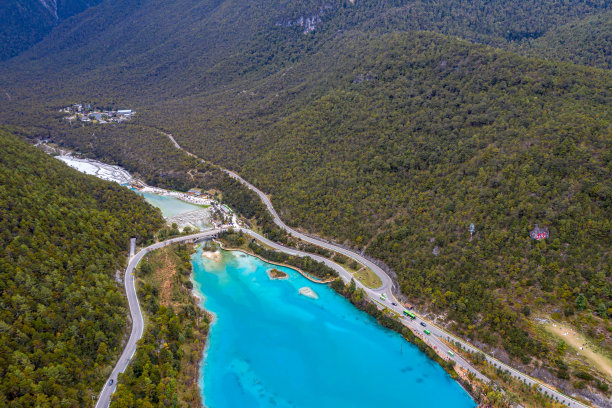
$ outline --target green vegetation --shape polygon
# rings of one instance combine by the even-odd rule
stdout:
[[[384,262],[397,273],[400,290],[417,308],[444,316],[453,332],[494,349],[531,373],[559,373],[555,344],[538,335],[530,321],[535,310],[572,321],[600,343],[611,345],[609,317],[612,307],[610,235],[612,215],[611,71],[557,62],[562,60],[608,68],[610,2],[538,0],[467,2],[458,0],[345,2],[326,8],[313,1],[254,3],[235,0],[219,3],[191,0],[107,1],[62,25],[31,51],[0,65],[0,120],[28,139],[47,138],[112,163],[117,163],[160,187],[183,189],[194,186],[223,192],[223,201],[252,221],[273,240],[292,242],[276,228],[256,196],[210,164],[204,164],[174,148],[160,130],[172,133],[184,148],[212,162],[233,169],[268,193],[285,222],[360,250]],[[140,112],[132,122],[110,127],[66,122],[56,110],[85,98],[96,105],[129,106]],[[287,22],[321,12],[321,21],[311,34]],[[550,237],[538,243],[528,237],[535,224],[549,228]],[[472,222],[476,227],[472,238],[467,228]]]
[[[227,243],[230,247],[237,248],[243,247],[248,242],[249,251],[271,262],[284,264],[292,266],[320,280],[326,280],[337,277],[337,272],[332,269],[321,262],[316,261],[309,257],[292,256],[282,252],[266,248],[256,243],[256,241],[245,235],[241,231],[237,233],[230,231],[218,234],[219,239]]]
[[[127,309],[120,285],[115,282],[115,271],[121,268],[126,256],[130,237],[135,236],[140,240],[150,239],[163,222],[163,218],[140,197],[119,185],[83,175],[4,131],[0,132],[0,406],[12,407],[89,406],[110,372],[118,355],[122,336],[127,326]]]
[[[46,2],[34,0],[17,0],[13,1],[3,1],[0,5],[0,43],[2,47],[0,51],[0,61],[14,56],[27,49],[42,39],[60,22],[100,2],[102,0],[70,0]]]
[[[544,35],[523,46],[521,51],[528,55],[543,57],[608,69],[612,69],[612,11],[587,17],[581,20],[572,22],[549,31]]]
[[[596,332],[610,339],[605,316],[600,311],[610,307],[610,231],[612,188],[608,175],[612,161],[609,133],[612,74],[606,71],[554,64],[426,33],[402,33],[380,36],[346,33],[295,64],[293,71],[283,70],[249,87],[261,95],[254,100],[221,93],[202,108],[207,120],[175,122],[174,136],[192,152],[235,169],[270,195],[285,221],[363,250],[396,270],[402,292],[421,308],[445,314],[454,333],[507,352],[510,358],[535,370],[541,360],[550,371],[557,371],[552,353],[556,345],[546,343],[530,328],[529,311],[539,309],[591,315]],[[259,218],[272,240],[288,240],[276,229],[257,197],[211,165],[203,164],[175,149],[166,137],[141,123],[105,128],[66,124],[60,118],[45,125],[55,138],[88,154],[111,159],[155,184],[176,188],[198,187],[223,191],[223,200],[249,218]],[[537,223],[550,229],[551,237],[543,242],[532,241],[527,233]],[[273,97],[284,74],[285,85],[299,88],[293,93],[281,89],[279,98]],[[467,229],[472,221],[477,228],[471,241]],[[241,102],[238,120],[220,112],[237,112]],[[576,299],[582,293],[587,303],[576,306]],[[197,129],[210,129],[204,140]],[[180,117],[190,113],[176,110],[169,108]],[[192,179],[185,171],[198,168]]]
[[[612,187],[609,180],[611,141],[609,137],[610,73],[556,66],[427,34],[412,35],[398,34],[375,39],[355,39],[342,44],[342,53],[335,51],[337,63],[349,68],[331,82],[339,85],[321,97],[278,122],[251,143],[230,143],[230,139],[209,140],[205,151],[194,146],[196,153],[240,166],[242,174],[272,194],[273,201],[288,222],[343,242],[347,240],[392,267],[398,274],[402,291],[424,307],[447,314],[454,330],[468,338],[503,348],[513,357],[527,365],[533,357],[548,360],[548,347],[533,337],[524,310],[525,306],[575,311],[575,301],[581,292],[587,300],[583,313],[593,313],[600,329],[607,323],[598,315],[600,303],[610,303],[610,230]],[[551,239],[538,243],[529,238],[528,232],[537,223],[551,228]],[[376,80],[353,83],[359,72],[370,72]],[[471,221],[477,225],[472,242],[467,229]],[[437,245],[440,255],[431,254]]]
[[[23,57],[47,58],[58,52],[57,60],[72,64],[78,60],[65,47],[75,50],[87,58],[82,63],[94,66],[101,62],[122,64],[117,69],[133,79],[137,78],[123,69],[132,62],[149,72],[153,80],[161,79],[178,67],[168,62],[180,60],[174,56],[186,56],[185,61],[193,61],[188,68],[202,67],[196,73],[216,74],[204,80],[206,84],[218,85],[229,77],[233,80],[250,71],[247,62],[260,62],[269,73],[270,64],[279,63],[278,57],[288,50],[294,53],[297,45],[294,38],[302,34],[304,28],[282,26],[291,21],[321,13],[321,22],[310,36],[319,39],[323,30],[328,35],[356,28],[380,32],[427,30],[500,47],[522,44],[542,36],[560,26],[609,11],[609,2],[598,0],[581,0],[566,2],[551,0],[517,0],[511,3],[501,0],[474,2],[455,0],[424,1],[384,0],[351,3],[347,1],[328,3],[310,0],[291,2],[284,0],[262,2],[258,8],[245,1],[225,0],[222,7],[213,1],[175,0],[169,4],[160,0],[137,1],[129,0],[109,2],[75,0],[68,2],[59,2],[59,20],[98,3],[98,7],[90,8],[76,18],[61,24],[37,46]],[[3,9],[5,18],[0,21],[0,33],[8,46],[4,57],[14,55],[43,37],[57,21],[44,7],[32,0],[20,0],[17,5],[10,1]],[[106,37],[103,33],[109,33],[121,48],[109,50],[103,57],[94,51],[106,48]],[[154,25],[156,30],[147,32],[147,36],[133,34]],[[181,94],[190,94],[195,91],[186,86],[179,88]],[[213,23],[232,28],[220,31]],[[243,50],[249,52],[243,58],[240,54]],[[203,37],[210,41],[196,41]],[[156,63],[144,66],[150,60]]]
[[[202,358],[209,322],[208,315],[202,311],[192,294],[191,269],[190,257],[192,246],[178,244],[153,251],[143,260],[137,272],[138,295],[146,317],[146,327],[131,364],[119,378],[117,389],[111,401],[111,408],[136,407],[196,407],[202,404],[198,383],[199,373],[199,364]]]
[[[363,267],[352,273],[354,277],[367,287],[372,288],[376,288],[380,287],[382,283],[380,279],[371,269],[366,267]]]

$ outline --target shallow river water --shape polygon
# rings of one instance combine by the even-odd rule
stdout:
[[[149,192],[142,192],[132,189],[133,190],[144,197],[148,203],[156,207],[160,208],[163,216],[169,224],[176,223],[180,227],[188,226],[202,230],[211,228],[209,211],[200,206],[183,201],[173,196],[157,194]],[[111,165],[91,159],[78,158],[68,155],[63,156],[57,156],[57,158],[72,167],[86,174],[94,175],[108,181],[113,181],[126,186],[135,180],[131,174],[126,170],[119,166]]]
[[[188,212],[203,209],[200,206],[186,202],[171,196],[166,196],[145,192],[138,192],[138,194],[142,195],[146,200],[150,204],[160,209],[164,218],[169,218]]]
[[[194,281],[203,298],[202,306],[217,316],[211,327],[207,348],[202,365],[200,383],[205,404],[208,408],[261,407],[339,408],[404,407],[438,407],[469,408],[477,406],[467,393],[439,366],[397,334],[381,327],[369,316],[353,307],[350,303],[326,286],[312,283],[290,268],[275,267],[289,274],[287,280],[271,280],[265,272],[274,266],[251,256],[236,252],[221,251],[215,259],[200,249],[193,255]],[[314,299],[299,294],[299,288],[310,287],[319,297]]]

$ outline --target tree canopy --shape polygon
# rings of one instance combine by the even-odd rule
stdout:
[[[126,303],[119,284],[115,280],[115,273],[125,261],[130,236],[148,240],[163,222],[160,214],[134,193],[116,184],[82,174],[4,131],[0,131],[0,405],[8,407],[80,407],[90,405],[113,366],[126,325]]]

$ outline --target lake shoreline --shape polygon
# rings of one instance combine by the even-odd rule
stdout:
[[[265,258],[253,252],[240,248],[224,247],[222,242],[218,240],[213,241],[218,244],[220,248],[226,251],[236,251],[244,253],[255,257],[263,261],[274,265],[286,267],[294,270],[301,274],[304,277],[314,283],[321,284],[325,284],[333,282],[336,279],[332,279],[324,281],[317,279],[311,276],[307,273],[296,267],[291,265],[272,261]]]
[[[325,372],[338,372],[338,376],[348,381],[369,384],[360,390],[364,398],[355,397],[355,407],[361,407],[368,401],[373,402],[370,385],[378,392],[389,387],[389,381],[375,376],[371,379],[359,372],[374,373],[371,369],[362,371],[351,368],[354,363],[361,367],[388,366],[394,373],[392,380],[415,388],[410,397],[393,393],[384,399],[391,401],[413,401],[418,406],[425,406],[434,389],[449,387],[447,393],[435,398],[439,401],[453,401],[449,406],[476,407],[476,403],[467,390],[449,376],[424,353],[374,320],[327,285],[318,286],[319,301],[305,300],[298,290],[311,281],[297,271],[295,267],[284,266],[282,271],[290,273],[291,278],[274,285],[267,273],[273,263],[242,250],[222,248],[226,252],[220,264],[210,257],[202,257],[203,245],[192,259],[194,274],[194,291],[202,292],[200,306],[213,314],[218,313],[220,318],[211,320],[211,332],[201,362],[200,383],[205,403],[211,406],[225,407],[236,406],[233,402],[241,398],[235,386],[251,395],[263,396],[283,401],[301,402],[300,406],[311,407],[316,401],[324,403],[315,406],[327,407],[337,393],[328,389],[320,395],[311,396],[307,391],[292,389],[287,376],[269,377],[270,358],[299,369],[297,373],[321,370]],[[336,361],[325,356],[325,349],[336,350],[341,343],[343,351]],[[267,329],[257,323],[257,316],[265,316],[263,322],[274,324]],[[370,350],[366,357],[356,359],[352,356],[363,355],[364,349]],[[242,347],[243,338],[250,338],[249,347]],[[286,326],[276,319],[288,318]],[[319,330],[305,329],[315,323]],[[225,380],[236,384],[227,388]],[[245,311],[251,317],[245,320]],[[317,337],[316,342],[307,336]],[[298,333],[298,340],[291,340]],[[259,350],[264,345],[266,352]],[[401,353],[400,344],[404,345]]]
[[[441,350],[435,349],[427,343],[425,339],[421,338],[418,334],[413,332],[408,326],[401,325],[409,330],[412,336],[406,336],[399,330],[387,326],[381,323],[378,317],[367,308],[363,308],[354,303],[350,298],[346,298],[352,303],[355,308],[364,312],[376,320],[379,325],[387,328],[401,335],[407,342],[416,346],[430,358],[434,362],[440,365],[449,375],[454,381],[458,383],[473,400],[477,401],[479,398],[478,390],[481,386],[476,379],[470,380],[465,372],[459,372],[452,367],[448,367],[449,359],[447,355]],[[222,242],[218,240],[214,240],[223,250],[230,251],[237,251],[254,256],[265,262],[280,266],[284,266],[297,271],[305,277],[315,283],[328,283],[335,282],[336,278],[328,281],[319,281],[309,276],[304,272],[294,266],[286,264],[274,262],[250,251],[240,248],[224,247]],[[329,286],[340,296],[347,297],[343,293],[335,288],[333,284]],[[421,343],[425,345],[427,349],[433,353],[433,356],[422,348]],[[368,303],[378,307],[373,301]],[[302,294],[303,296],[310,297],[306,295]]]

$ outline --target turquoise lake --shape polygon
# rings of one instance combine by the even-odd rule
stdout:
[[[312,283],[292,269],[274,266],[251,256],[236,252],[222,251],[218,260],[203,256],[201,247],[193,256],[195,286],[202,296],[202,306],[217,316],[211,327],[199,382],[207,408],[233,408],[282,407],[316,408],[425,407],[471,408],[477,406],[469,395],[438,365],[397,334],[380,326],[369,316],[353,307],[350,303],[326,286]],[[289,274],[287,280],[271,280],[265,272],[274,267]],[[308,286],[320,297],[314,299],[299,295],[298,289]]]
[[[192,204],[186,202],[173,197],[160,195],[152,193],[138,192],[140,194],[152,205],[159,208],[162,212],[163,217],[166,218],[178,215],[190,211],[202,209],[202,207]]]

